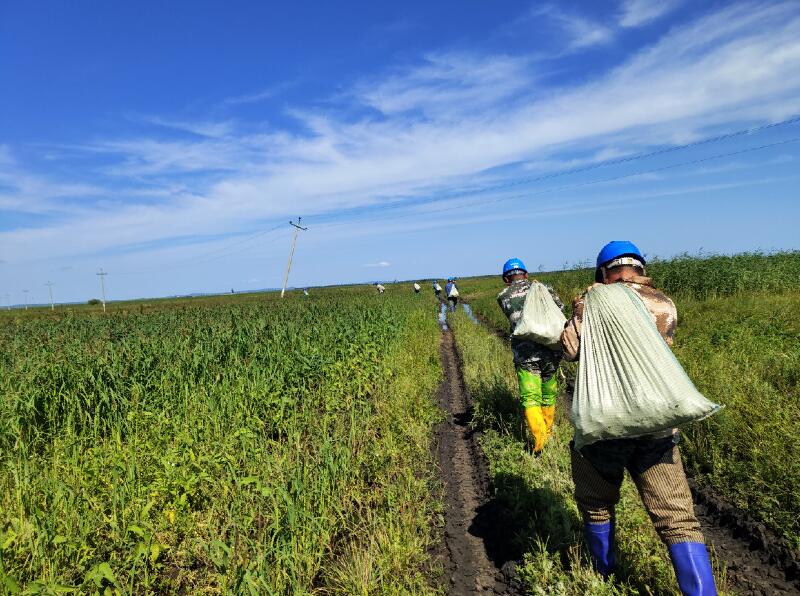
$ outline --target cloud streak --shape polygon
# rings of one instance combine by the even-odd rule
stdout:
[[[619,17],[619,25],[626,28],[639,27],[648,24],[662,17],[676,9],[680,4],[682,0],[623,0]]]
[[[324,104],[292,108],[293,125],[277,130],[260,125],[243,132],[228,119],[191,122],[163,117],[150,118],[164,133],[123,138],[91,139],[74,148],[78,153],[103,157],[96,171],[106,186],[52,180],[20,171],[9,149],[0,149],[0,208],[61,216],[54,224],[0,231],[0,253],[45,260],[58,246],[60,253],[86,254],[123,245],[167,240],[181,236],[234,233],[246,226],[297,215],[320,216],[432,198],[483,181],[518,176],[521,163],[559,164],[567,154],[614,154],[701,138],[714,128],[780,119],[800,110],[800,21],[794,2],[765,5],[745,3],[723,8],[676,28],[622,62],[588,79],[553,87],[540,83],[541,57],[516,54],[479,54],[446,50],[429,53],[414,63],[359,81]],[[609,33],[597,33],[593,24],[573,19],[565,43],[572,48],[606,44]],[[119,198],[118,208],[71,206],[63,198],[102,194]],[[635,2],[628,2],[627,22],[642,24],[656,18]],[[161,201],[144,200],[137,192],[162,192]]]

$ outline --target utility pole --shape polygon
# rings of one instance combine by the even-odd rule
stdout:
[[[27,312],[28,308],[28,294],[29,290],[25,289],[23,289],[22,292],[24,295],[25,309]]]
[[[301,217],[298,217],[297,223],[290,221],[289,223],[295,228],[294,230],[290,253],[285,274],[281,295],[283,299],[285,292],[291,267],[296,244],[297,237],[300,230],[306,230],[309,228],[300,226]]]
[[[51,282],[49,281],[44,285],[48,286],[50,302],[51,302],[51,310],[54,310],[54,306],[52,290],[52,286],[55,285]]]
[[[100,278],[101,288],[102,300],[103,312],[106,313],[106,300],[105,295],[104,278],[107,274],[107,272],[104,272],[101,267],[100,270],[97,274]]]

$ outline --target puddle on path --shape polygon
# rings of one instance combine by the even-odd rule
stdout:
[[[462,307],[464,311],[473,323],[477,324],[481,324],[477,318],[468,304],[462,302]]]
[[[443,332],[448,330],[446,315],[448,308],[446,304],[442,303],[440,306],[440,311],[438,317],[438,321]]]

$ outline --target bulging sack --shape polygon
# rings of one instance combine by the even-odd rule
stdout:
[[[566,322],[566,318],[556,304],[547,288],[541,283],[534,280],[525,298],[521,317],[512,334],[515,338],[527,339],[554,349],[560,347],[560,336]]]
[[[604,439],[637,437],[668,430],[685,423],[706,418],[723,407],[706,399],[696,388],[658,331],[652,317],[638,293],[623,284],[611,284],[593,287],[586,293],[581,336],[580,359],[571,414],[575,430],[575,449]]]

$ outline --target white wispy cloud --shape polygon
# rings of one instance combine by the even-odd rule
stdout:
[[[56,249],[84,254],[116,246],[202,234],[234,232],[250,222],[305,215],[320,215],[426,197],[489,177],[487,171],[515,164],[555,163],[571,150],[595,156],[625,154],[629,147],[651,147],[705,136],[712,127],[778,120],[800,110],[800,18],[794,2],[763,4],[747,3],[724,7],[674,29],[610,70],[595,73],[591,79],[558,87],[540,86],[535,62],[528,55],[483,55],[446,51],[426,54],[417,64],[364,80],[334,98],[334,108],[295,107],[291,112],[299,127],[255,133],[221,125],[191,129],[217,133],[179,139],[150,136],[90,140],[75,150],[103,155],[102,175],[127,186],[133,180],[164,192],[165,200],[155,203],[130,199],[116,209],[79,209],[47,226],[0,231],[0,254],[23,254],[30,258],[47,258]],[[0,199],[10,209],[50,194],[62,181],[18,177]],[[41,202],[41,211],[60,209],[63,204],[57,197]],[[115,193],[117,186],[83,191]]]
[[[142,115],[133,118],[136,120],[161,127],[178,131],[187,132],[197,136],[215,138],[227,136],[233,132],[235,124],[231,121],[204,121],[176,120],[150,115]]]
[[[676,9],[680,4],[682,0],[623,0],[620,7],[619,22],[620,26],[628,28],[643,26],[662,17]]]
[[[416,110],[430,117],[453,120],[461,117],[466,113],[485,109],[518,93],[531,85],[535,79],[529,61],[523,58],[503,55],[492,55],[482,56],[464,53],[440,53],[427,55],[420,64],[379,80],[363,81],[356,86],[353,97],[385,115],[394,115]]]
[[[364,264],[364,267],[375,268],[383,268],[391,266],[391,263],[387,261],[378,261],[380,262]]]
[[[258,103],[275,97],[285,92],[297,83],[294,81],[286,81],[259,90],[252,93],[248,93],[230,97],[224,99],[222,103],[232,105]]]
[[[534,9],[534,14],[545,16],[563,29],[568,34],[567,51],[573,51],[607,43],[614,39],[614,31],[609,27],[584,16],[566,12],[552,4],[546,4]]]

